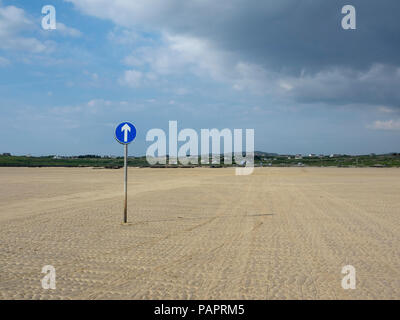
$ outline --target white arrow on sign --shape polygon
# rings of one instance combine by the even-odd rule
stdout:
[[[124,142],[127,142],[128,140],[128,132],[132,131],[131,130],[130,126],[127,124],[125,124],[121,129],[122,132],[124,132]]]

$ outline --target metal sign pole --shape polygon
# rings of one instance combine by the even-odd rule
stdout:
[[[124,204],[124,223],[127,223],[127,179],[128,173],[127,166],[128,150],[128,146],[126,143],[124,146],[125,155],[124,160],[124,191],[125,195]]]
[[[136,129],[134,125],[128,122],[123,122],[118,125],[115,130],[115,137],[118,142],[124,145],[124,215],[123,222],[127,224],[127,191],[128,169],[128,144],[134,140],[136,136]]]

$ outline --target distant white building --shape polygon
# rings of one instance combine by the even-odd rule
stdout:
[[[299,160],[297,159],[303,159],[303,156],[300,154],[297,154],[295,155],[295,159]]]

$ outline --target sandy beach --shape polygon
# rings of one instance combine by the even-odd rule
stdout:
[[[129,224],[122,224],[123,208],[123,170],[113,170],[85,168],[0,168],[0,299],[400,299],[400,169],[358,168],[257,168],[252,176],[235,176],[234,169],[148,169],[129,168]],[[47,264],[56,268],[56,290],[44,290],[41,285],[42,269]],[[356,290],[344,290],[341,285],[342,277],[341,270],[347,264],[356,268]]]

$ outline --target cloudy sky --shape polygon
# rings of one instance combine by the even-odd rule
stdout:
[[[120,121],[131,121],[137,126],[138,135],[130,150],[130,154],[143,155],[150,144],[144,138],[150,128],[168,129],[168,120],[178,120],[178,128],[230,128],[255,129],[255,150],[283,153],[347,153],[354,154],[400,152],[400,2],[396,0],[278,0],[255,1],[243,0],[218,1],[212,0],[108,0],[24,1],[0,0],[0,152],[19,154],[122,154],[121,146],[113,139],[114,128]],[[57,30],[42,30],[42,6],[49,4],[56,8]],[[356,30],[345,30],[341,27],[342,7],[351,3],[356,9]]]

